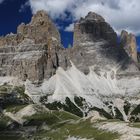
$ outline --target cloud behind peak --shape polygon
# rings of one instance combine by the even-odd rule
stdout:
[[[132,32],[136,34],[140,34],[140,25],[139,27],[140,19],[140,13],[139,15],[140,7],[140,0],[62,0],[29,0],[30,5],[33,13],[34,13],[39,10],[46,10],[53,19],[60,19],[60,18],[64,19],[68,18],[67,16],[67,12],[69,12],[71,17],[72,17],[72,21],[74,21],[86,15],[89,11],[93,11],[98,13],[99,14],[100,14],[115,28],[117,32],[119,32],[123,29],[125,29]],[[70,27],[68,28],[67,26],[67,29],[71,29]],[[70,25],[71,27],[73,26],[71,25]]]

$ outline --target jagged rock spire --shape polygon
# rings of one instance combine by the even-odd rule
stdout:
[[[93,12],[89,12],[87,16],[85,18],[81,18],[75,25],[74,30],[74,46],[79,46],[80,44],[80,43],[88,41],[88,42],[91,41],[91,42],[93,41],[97,41],[102,39],[107,41],[110,45],[116,46],[117,44],[117,35],[111,26],[107,23],[103,17]]]
[[[137,53],[137,46],[136,39],[135,35],[131,34],[130,32],[130,35],[127,31],[123,30],[121,33],[121,45],[125,50],[130,57],[136,62],[138,62]]]
[[[10,34],[4,37],[0,37],[0,76],[15,76],[24,80],[28,79],[34,82],[35,81],[41,81],[45,78],[49,78],[54,74],[56,70],[59,65],[58,54],[60,49],[61,50],[62,49],[61,45],[61,41],[59,32],[54,24],[51,20],[48,15],[45,11],[38,11],[35,15],[34,14],[30,23],[26,25],[23,23],[19,26],[17,30],[17,34]]]
[[[51,20],[46,12],[42,10],[43,11],[39,11],[34,15],[33,16],[30,23],[26,25],[23,22],[22,24],[18,26],[17,30],[17,34],[10,34],[4,37],[0,37],[0,44],[1,48],[3,46],[10,45],[15,46],[21,43],[23,40],[28,38],[29,39],[33,40],[36,43],[34,44],[46,43],[51,40],[51,37],[56,38],[60,44],[61,41],[59,32],[54,24]]]

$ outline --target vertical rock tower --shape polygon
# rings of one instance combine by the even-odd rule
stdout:
[[[31,22],[27,25],[23,24],[19,25],[18,29],[17,30],[17,34],[10,34],[4,37],[0,37],[0,76],[15,76],[21,78],[22,80],[26,80],[27,78],[33,82],[37,81],[41,81],[45,78],[49,78],[54,74],[59,64],[58,56],[59,50],[62,50],[59,32],[45,11],[38,11],[32,18]]]
[[[89,68],[90,66],[94,66],[94,70],[97,72],[101,70],[103,70],[107,71],[115,67],[119,66],[121,69],[129,71],[128,67],[131,67],[135,72],[136,67],[131,60],[125,51],[117,42],[117,35],[116,33],[110,25],[106,22],[104,18],[97,14],[93,12],[89,12],[87,16],[85,18],[81,18],[75,25],[74,30],[74,46],[71,50],[70,57],[71,61],[75,64],[77,68],[84,72],[86,74],[90,73],[89,72]]]
[[[76,46],[83,42],[95,41],[103,39],[107,41],[110,45],[116,46],[117,42],[117,35],[112,28],[105,20],[103,17],[93,12],[89,12],[87,16],[85,18],[81,18],[75,25],[74,32],[74,46]]]
[[[125,50],[129,56],[130,57],[132,58],[134,62],[138,62],[137,50],[137,46],[136,39],[135,35],[134,35],[130,33],[130,34],[126,31],[123,30],[121,34],[121,45]]]

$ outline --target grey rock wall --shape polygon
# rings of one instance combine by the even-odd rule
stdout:
[[[56,70],[59,65],[59,60],[58,56],[59,50],[63,50],[61,43],[60,35],[57,29],[54,24],[49,17],[46,12],[42,11],[38,11],[32,18],[31,22],[27,25],[23,24],[19,25],[18,29],[17,30],[17,34],[10,34],[4,37],[0,37],[0,76],[16,76],[24,80],[28,79],[34,82],[38,82],[43,81],[44,78],[49,78],[54,74]]]

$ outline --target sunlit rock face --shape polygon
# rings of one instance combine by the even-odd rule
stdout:
[[[54,40],[54,38],[57,39],[58,43],[60,43],[60,36],[58,31],[54,24],[51,20],[48,15],[45,11],[38,11],[32,18],[30,23],[26,25],[23,22],[22,24],[18,26],[17,30],[17,34],[11,34],[13,33],[6,35],[8,36],[2,37],[0,39],[0,45],[1,47],[8,46],[15,46],[23,42],[23,40],[28,39],[32,40],[32,43],[39,44],[43,43],[45,44],[52,40]],[[52,38],[53,36],[53,39]],[[50,43],[51,45],[51,42]]]
[[[134,62],[138,62],[137,50],[137,46],[136,39],[135,35],[134,35],[130,33],[130,34],[126,31],[123,30],[121,34],[121,45],[125,50],[129,56],[130,57],[131,57]]]
[[[58,61],[58,57],[59,51],[63,49],[60,42],[60,36],[58,31],[54,24],[49,17],[46,12],[42,11],[39,11],[33,16],[31,21],[29,24],[25,25],[24,23],[20,25],[19,26],[17,30],[17,34],[10,34],[4,37],[0,37],[0,76],[15,76],[23,80],[29,79],[33,82],[38,82],[51,77],[55,72],[58,66],[59,66]]]

